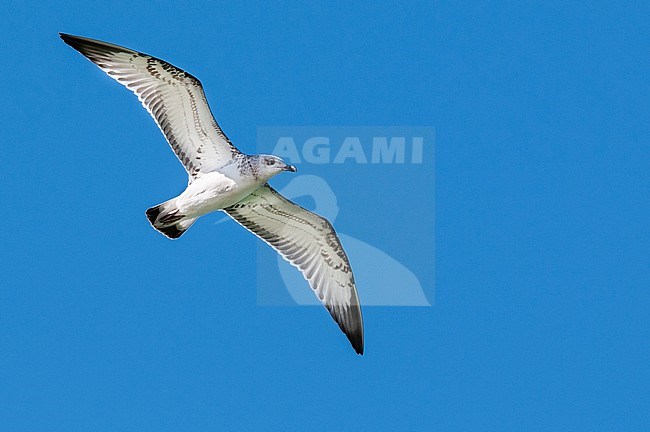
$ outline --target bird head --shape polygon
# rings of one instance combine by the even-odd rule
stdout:
[[[296,172],[297,170],[295,166],[288,164],[278,157],[273,155],[258,155],[258,171],[259,175],[268,179],[284,171]]]

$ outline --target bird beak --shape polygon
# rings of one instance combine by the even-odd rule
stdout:
[[[291,165],[285,165],[284,170],[293,172],[297,172],[297,168],[295,166]]]

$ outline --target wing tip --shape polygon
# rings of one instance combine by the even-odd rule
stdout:
[[[59,32],[59,36],[65,43],[78,51],[82,52],[83,47],[90,44],[88,43],[93,41],[79,36],[77,36],[61,32]]]
[[[346,334],[349,340],[351,345],[355,351],[359,356],[363,356],[364,354],[364,345],[363,334],[357,334],[359,333],[355,334]]]
[[[59,37],[66,43],[68,44],[79,43],[89,38],[82,37],[62,32],[58,32]]]
[[[135,54],[137,52],[121,46],[106,42],[90,38],[68,34],[67,33],[59,32],[60,38],[67,44],[87,57],[91,54],[101,54],[122,52]]]
[[[339,326],[348,339],[352,347],[358,355],[363,356],[364,352],[364,335],[363,322],[360,308],[356,308],[356,313],[352,313],[350,319],[346,319],[344,313],[342,319],[336,316],[333,317],[339,324]]]
[[[72,40],[76,37],[74,36],[66,33],[60,32],[58,32],[59,37],[67,44],[70,44],[69,40],[70,41]]]

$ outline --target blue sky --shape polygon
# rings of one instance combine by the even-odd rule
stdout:
[[[443,3],[321,4],[193,2],[182,8],[166,2],[24,2],[4,7],[2,71],[0,191],[3,226],[0,253],[0,431],[287,430],[644,430],[650,425],[649,375],[650,221],[648,6],[642,3]],[[435,214],[405,211],[402,205],[368,206],[367,215],[340,202],[337,226],[348,235],[369,241],[408,267],[421,269],[417,256],[429,256],[436,278],[422,286],[432,307],[365,307],[366,355],[358,358],[322,308],[260,305],[256,266],[258,240],[233,223],[216,224],[220,215],[207,216],[177,242],[168,241],[149,227],[143,210],[181,192],[187,178],[138,100],[57,38],[60,31],[106,40],[159,56],[200,77],[222,128],[243,151],[255,153],[260,126],[426,126],[435,128]],[[305,165],[303,173],[325,177],[333,190],[377,197],[368,178],[349,183],[354,169]],[[389,167],[372,172],[384,184],[397,173],[389,198],[427,196],[430,187]],[[435,220],[429,243],[408,241]]]

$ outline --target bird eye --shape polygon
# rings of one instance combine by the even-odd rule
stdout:
[[[267,159],[266,161],[267,165],[273,165],[275,164],[275,160],[273,159]]]

